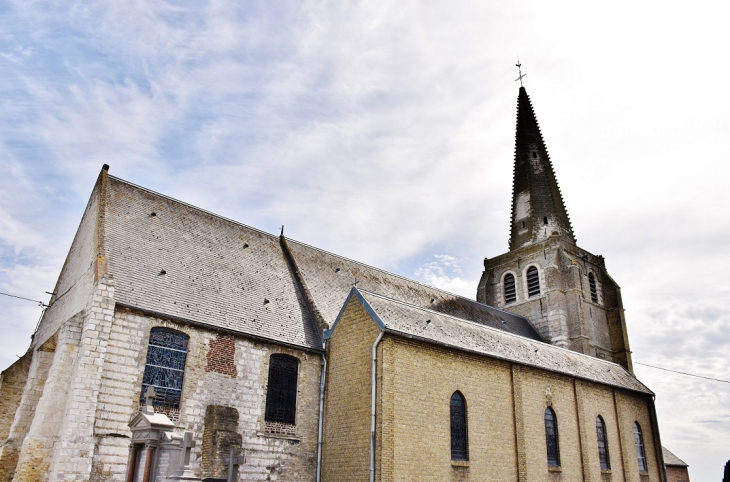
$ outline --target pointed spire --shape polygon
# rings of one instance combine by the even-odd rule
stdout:
[[[565,236],[574,244],[575,239],[568,215],[557,182],[530,100],[524,87],[520,87],[518,99],[513,192],[510,250],[536,243],[555,235]]]

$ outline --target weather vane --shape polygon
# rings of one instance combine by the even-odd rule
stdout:
[[[518,68],[519,73],[519,77],[514,81],[520,81],[520,84],[522,88],[522,78],[526,76],[528,74],[522,74],[521,69],[521,64],[518,56],[518,60],[517,64],[515,64]]]

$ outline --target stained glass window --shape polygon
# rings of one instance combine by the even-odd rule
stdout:
[[[644,447],[644,443],[643,438],[642,431],[637,421],[634,425],[634,431],[635,443],[638,465],[640,471],[647,472],[647,465]]]
[[[154,405],[164,407],[179,408],[184,374],[189,336],[182,333],[164,328],[151,328],[146,363],[140,397],[140,406],[145,403],[145,394],[148,387],[153,386],[156,393]]]
[[[609,456],[608,443],[604,421],[600,415],[596,419],[596,426],[598,447],[599,457],[601,469],[606,470],[610,470],[610,460]]]
[[[467,426],[466,409],[465,399],[461,393],[457,391],[451,396],[450,407],[451,441],[451,456],[452,460],[468,460]]]
[[[557,419],[555,413],[551,407],[547,407],[544,417],[545,419],[545,425],[548,465],[551,467],[560,467],[559,441]]]
[[[273,354],[270,358],[267,395],[266,402],[265,421],[295,424],[298,377],[298,360],[290,356],[279,354]]]

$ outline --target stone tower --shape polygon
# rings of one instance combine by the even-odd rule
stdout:
[[[547,342],[582,353],[616,362],[633,372],[620,288],[606,271],[604,259],[578,247],[548,154],[529,98],[524,87],[520,87],[518,101],[510,244],[508,253],[484,261],[484,270],[478,288],[476,300],[528,318]]]

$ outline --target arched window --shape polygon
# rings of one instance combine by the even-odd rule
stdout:
[[[548,223],[548,218],[546,217],[544,217],[543,222],[544,220],[544,225],[546,225],[547,227]]]
[[[596,283],[595,277],[593,273],[589,271],[588,279],[589,277],[589,282],[591,301],[595,303],[598,303],[598,299]]]
[[[143,376],[142,388],[140,396],[140,405],[145,404],[145,395],[149,386],[153,386],[156,393],[154,401],[155,406],[179,409],[189,337],[182,333],[164,328],[151,328],[145,368]]]
[[[635,422],[634,427],[634,434],[636,451],[639,470],[643,472],[647,472],[647,465],[645,453],[643,437],[641,428],[637,422]]]
[[[265,420],[271,422],[277,422],[291,424],[295,424],[298,377],[298,360],[291,356],[280,354],[273,354],[270,358],[268,379],[268,383],[265,414]]]
[[[544,417],[545,419],[545,425],[546,441],[548,466],[553,467],[559,467],[560,465],[559,440],[557,419],[555,413],[551,407],[547,407]]]
[[[527,273],[528,297],[540,296],[540,287],[539,274],[537,268],[534,266],[528,268]]]
[[[516,301],[516,296],[515,279],[513,274],[509,273],[505,275],[503,283],[505,304],[512,303]]]
[[[606,470],[610,470],[610,461],[608,443],[605,426],[603,418],[599,415],[596,419],[596,426],[598,447],[599,457],[601,469]]]
[[[468,448],[466,406],[465,400],[462,394],[458,390],[451,396],[450,407],[451,441],[451,456],[452,460],[468,460]]]

